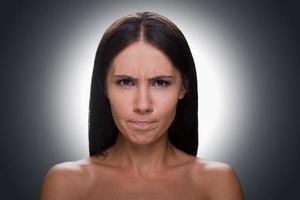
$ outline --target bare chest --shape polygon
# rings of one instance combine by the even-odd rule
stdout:
[[[93,183],[92,187],[90,187],[88,194],[84,199],[95,200],[154,200],[200,200],[205,199],[201,192],[201,188],[198,188],[193,182],[186,174],[179,173],[176,175],[159,178],[154,180],[150,179],[141,179],[133,178],[129,176],[113,175],[107,174],[103,176]]]

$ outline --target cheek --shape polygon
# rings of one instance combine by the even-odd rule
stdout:
[[[175,117],[172,115],[175,115],[176,111],[177,103],[178,101],[177,96],[176,96],[172,93],[173,94],[164,93],[166,94],[161,94],[156,100],[156,105],[155,109],[156,109],[158,114],[162,116],[161,117],[166,119],[170,119],[170,117]]]
[[[126,115],[127,112],[128,114],[128,110],[130,103],[130,97],[129,99],[127,94],[127,96],[120,92],[115,91],[111,91],[113,92],[110,92],[109,97],[110,106],[111,106],[112,115],[117,116],[122,118],[122,116]]]

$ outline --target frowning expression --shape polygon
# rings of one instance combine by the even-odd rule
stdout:
[[[166,133],[168,129],[175,117],[177,104],[178,100],[183,98],[185,93],[180,73],[172,64],[168,57],[159,50],[150,44],[142,41],[138,41],[130,45],[120,52],[113,60],[109,68],[106,79],[106,95],[109,100],[114,121],[120,132],[126,138],[132,142],[141,144],[152,143]]]

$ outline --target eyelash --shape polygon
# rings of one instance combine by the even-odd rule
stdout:
[[[116,80],[116,84],[122,87],[131,86],[127,84],[125,84],[125,85],[121,83],[123,82],[124,84],[124,81],[128,81],[133,82],[129,79],[122,79],[117,81]],[[165,85],[161,86],[159,87],[166,87],[170,85],[170,82],[163,80],[156,80],[155,83],[159,82]]]

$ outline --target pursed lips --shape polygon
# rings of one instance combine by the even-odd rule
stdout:
[[[143,121],[137,120],[139,121],[131,120],[128,122],[131,123],[133,127],[141,129],[145,129],[153,127],[153,125],[154,125],[156,121]]]
[[[155,122],[156,121],[138,121],[130,120],[129,122],[140,124],[147,124]]]

